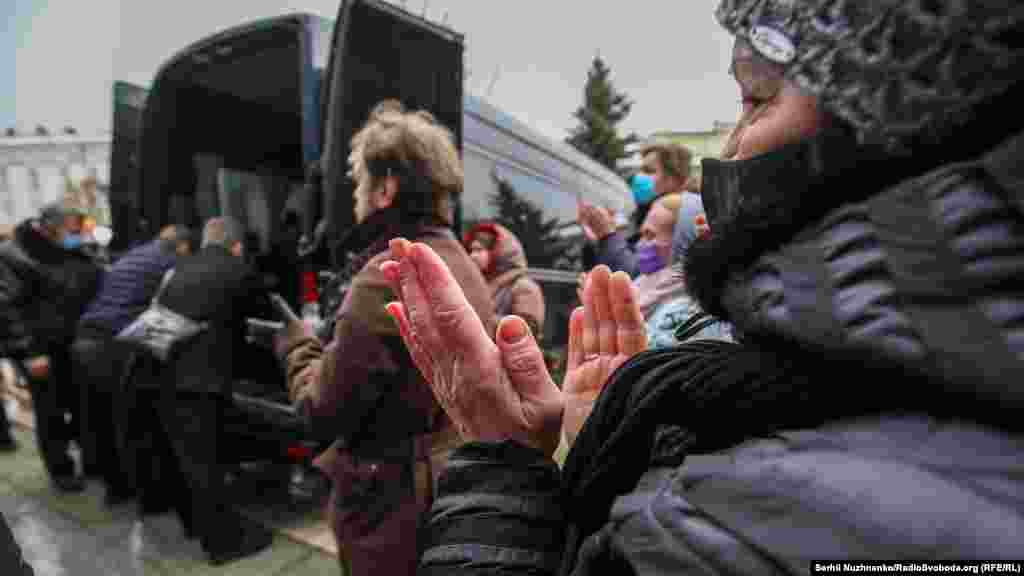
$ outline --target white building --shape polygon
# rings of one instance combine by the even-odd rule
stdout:
[[[58,135],[47,137],[14,137],[0,138],[0,227],[13,226],[25,219],[36,214],[45,203],[60,199],[67,189],[68,182],[76,185],[87,177],[95,178],[98,183],[97,200],[100,205],[108,204],[106,195],[109,188],[110,140],[108,136],[91,137],[67,135]],[[101,205],[100,213],[109,214],[109,209]]]

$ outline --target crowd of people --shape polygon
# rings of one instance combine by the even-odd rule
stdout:
[[[245,317],[252,316],[263,288],[242,256],[244,229],[229,217],[208,220],[198,240],[188,228],[168,225],[156,238],[128,250],[107,267],[84,251],[80,227],[85,216],[65,200],[45,205],[38,217],[22,223],[0,247],[0,314],[3,318],[0,357],[11,359],[31,391],[36,437],[47,473],[56,489],[68,493],[81,492],[92,478],[104,485],[106,506],[135,502],[142,516],[177,510],[187,537],[197,538],[212,564],[222,564],[268,547],[273,533],[231,511],[226,493],[226,463],[231,461],[218,439],[230,418],[239,418],[230,401],[236,365],[244,363],[244,355],[235,349],[244,339]],[[155,302],[179,314],[204,320],[207,329],[192,340],[181,344],[170,361],[162,362],[118,336]],[[1,426],[7,451],[17,449],[6,419]],[[81,463],[76,465],[70,450],[72,441],[78,445]]]
[[[315,461],[333,485],[326,512],[347,574],[803,574],[814,559],[1010,559],[1023,548],[1024,490],[1020,476],[1024,299],[1024,187],[1019,168],[1024,145],[1013,109],[1021,88],[1024,49],[1009,39],[1024,31],[1024,8],[997,3],[721,0],[716,18],[735,39],[730,69],[744,106],[720,159],[705,159],[698,179],[686,147],[656,141],[643,149],[643,168],[630,179],[637,209],[630,219],[581,201],[577,216],[587,242],[578,306],[570,316],[565,380],[553,382],[541,348],[547,305],[518,238],[498,223],[483,222],[456,238],[452,217],[464,178],[452,134],[430,114],[382,101],[350,142],[355,224],[345,240],[325,332],[297,317],[287,318],[274,344],[290,398],[316,434],[336,439]],[[105,273],[79,250],[81,215],[54,203],[0,244],[0,357],[15,358],[32,391],[41,454],[56,488],[67,492],[84,488],[67,452],[72,438],[81,445],[85,474],[103,479],[111,503],[138,497],[144,513],[174,508],[215,564],[254,553],[270,545],[270,533],[229,509],[218,431],[231,416],[230,395],[242,325],[261,289],[243,259],[245,232],[231,217],[208,221],[196,254],[188,230],[173,227],[121,257]],[[115,337],[154,301],[210,327],[177,348],[163,368]],[[123,373],[133,374],[132,402],[152,415],[150,428],[127,433],[116,424]],[[569,448],[563,465],[552,457],[559,444]]]

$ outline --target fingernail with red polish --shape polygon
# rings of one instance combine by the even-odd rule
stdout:
[[[501,330],[501,339],[508,344],[515,344],[520,342],[527,336],[528,332],[525,322],[512,320],[502,323]]]

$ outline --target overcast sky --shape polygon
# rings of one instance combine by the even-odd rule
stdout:
[[[426,0],[427,16],[440,22],[447,12],[447,23],[467,37],[468,90],[482,97],[499,71],[489,100],[499,108],[551,137],[562,138],[573,124],[572,113],[580,105],[587,68],[596,52],[610,65],[615,84],[636,102],[624,128],[645,135],[657,130],[698,130],[710,128],[714,120],[733,120],[739,105],[736,89],[726,73],[732,40],[714,21],[713,10],[718,0],[634,0],[627,2],[584,0]],[[160,64],[182,47],[209,34],[248,20],[299,11],[335,18],[339,0],[0,0],[0,11],[6,26],[0,57],[0,128],[15,124],[27,130],[42,122],[55,131],[68,124],[87,134],[109,132],[112,82],[116,79],[147,85]],[[417,14],[424,12],[425,0],[408,0],[405,5]]]

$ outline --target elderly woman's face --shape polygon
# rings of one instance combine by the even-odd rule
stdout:
[[[737,83],[742,101],[742,111],[737,126],[722,152],[723,159],[740,160],[763,154],[814,135],[824,126],[824,116],[815,97],[805,94],[794,84],[783,78],[782,68],[762,57],[743,40],[738,40],[734,46],[731,72]]]

